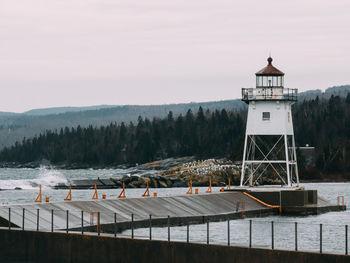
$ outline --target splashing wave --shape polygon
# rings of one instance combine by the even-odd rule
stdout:
[[[60,183],[67,184],[67,180],[61,172],[57,170],[49,169],[46,167],[41,167],[38,174],[37,178],[29,179],[6,180],[0,180],[0,189],[2,190],[23,189],[32,189],[36,188],[41,184],[43,188],[50,188]]]

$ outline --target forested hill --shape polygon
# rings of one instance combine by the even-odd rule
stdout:
[[[164,105],[140,105],[110,106],[74,107],[53,108],[33,110],[21,114],[7,113],[0,114],[0,150],[4,147],[13,145],[17,141],[21,141],[24,137],[31,138],[48,130],[58,130],[65,127],[87,127],[90,125],[98,127],[102,125],[107,125],[112,122],[121,123],[137,122],[139,116],[152,119],[154,117],[162,118],[166,117],[169,111],[173,112],[174,116],[181,114],[185,114],[189,108],[195,113],[201,105],[204,110],[208,109],[212,111],[217,109],[220,110],[225,109],[229,111],[241,110],[245,105],[240,99],[236,100],[230,100],[195,103],[172,104]]]
[[[86,128],[66,128],[56,132],[49,131],[44,134],[32,139],[26,139],[12,147],[6,148],[0,152],[0,161],[25,163],[47,159],[53,164],[76,164],[94,167],[113,166],[120,164],[129,164],[149,162],[161,158],[186,156],[193,155],[200,158],[225,157],[241,161],[245,126],[246,111],[236,112],[228,112],[224,109],[211,112],[210,110],[203,111],[201,107],[195,114],[189,109],[185,115],[175,117],[171,111],[166,118],[155,118],[151,120],[140,117],[135,125],[131,123],[127,125],[114,123],[97,128],[90,126]],[[314,99],[294,105],[293,118],[297,146],[311,145],[316,147],[316,167],[303,172],[303,158],[299,155],[300,167],[304,177],[341,175],[350,178],[350,92],[346,98],[332,96],[327,100]]]
[[[161,118],[166,117],[169,111],[173,112],[174,118],[180,114],[185,115],[190,108],[195,113],[201,105],[204,111],[208,109],[212,111],[225,109],[227,111],[239,111],[245,108],[245,104],[239,99],[235,100],[228,100],[207,102],[189,103],[161,105],[127,105],[123,106],[113,105],[104,105],[84,107],[67,107],[40,109],[31,110],[20,114],[16,113],[0,112],[0,150],[4,147],[13,145],[17,141],[21,141],[24,137],[31,138],[48,130],[59,130],[65,127],[87,127],[90,125],[98,127],[102,125],[107,125],[112,122],[121,123],[121,122],[128,123],[131,121],[137,123],[138,116],[151,119],[154,117]],[[350,90],[350,85],[329,88],[324,93],[320,90],[315,90],[299,93],[299,103],[305,100],[315,99],[318,96],[320,100],[329,99],[331,95],[337,95],[344,98]]]

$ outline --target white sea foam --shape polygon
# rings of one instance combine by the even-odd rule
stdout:
[[[57,170],[49,169],[45,167],[41,167],[38,171],[37,178],[27,179],[4,180],[0,180],[0,189],[3,190],[9,190],[17,188],[26,189],[34,189],[41,185],[43,189],[48,188],[50,188],[60,183],[67,184],[67,180],[61,172]]]

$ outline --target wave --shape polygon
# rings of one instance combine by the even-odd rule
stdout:
[[[69,182],[68,181],[62,173],[56,170],[50,169],[45,168],[47,167],[40,167],[39,172],[37,178],[27,179],[2,180],[0,180],[0,189],[3,190],[24,189],[37,189],[40,184],[44,190],[46,188],[51,188],[56,185],[59,184],[66,184]]]

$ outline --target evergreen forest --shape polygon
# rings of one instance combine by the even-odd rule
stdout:
[[[170,111],[166,118],[155,118],[151,119],[139,117],[136,123],[113,123],[99,127],[90,126],[86,127],[66,128],[55,131],[48,131],[30,139],[25,138],[11,147],[4,148],[0,153],[0,163],[21,163],[38,162],[44,159],[48,160],[53,164],[63,164],[67,165],[76,164],[86,167],[97,167],[116,166],[122,164],[132,165],[138,163],[143,163],[170,157],[195,156],[202,159],[207,158],[219,158],[223,157],[238,161],[242,159],[245,126],[246,110],[231,112],[224,110],[204,111],[201,106],[195,114],[189,109],[186,114],[176,116]],[[344,98],[332,95],[329,99],[322,99],[317,98],[297,103],[293,107],[293,120],[297,147],[308,144],[315,147],[312,166],[306,167],[304,156],[298,151],[299,169],[305,179],[350,178],[350,93]]]

